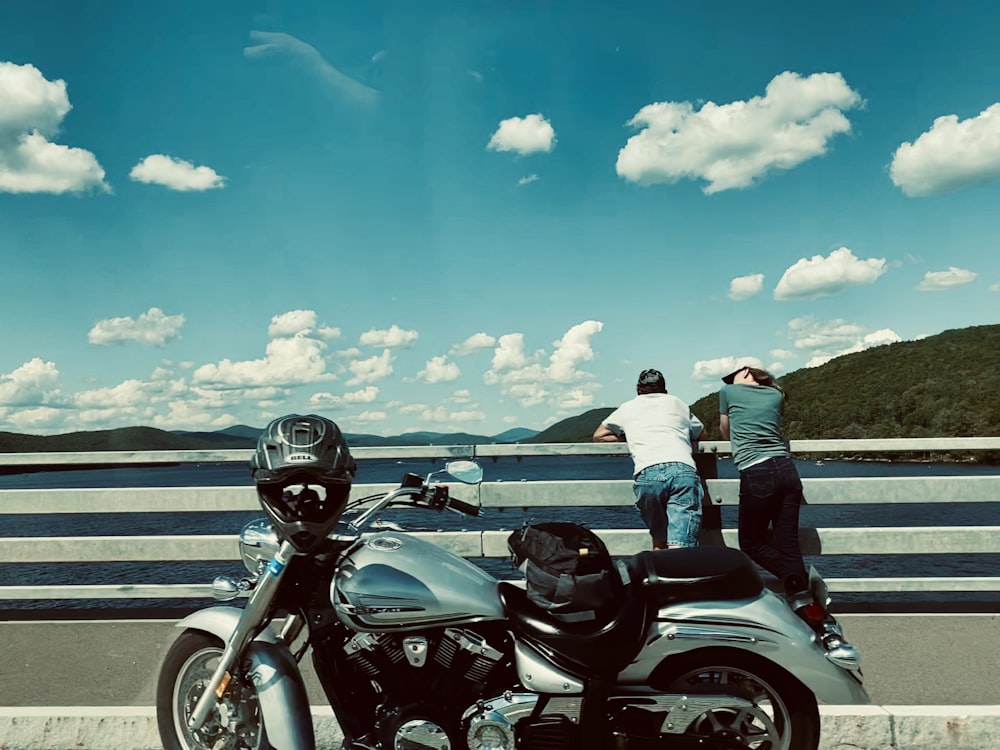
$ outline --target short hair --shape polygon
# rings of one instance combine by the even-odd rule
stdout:
[[[646,369],[641,372],[638,378],[637,385],[637,393],[641,395],[652,393],[666,393],[667,391],[664,377],[660,371],[653,369]]]

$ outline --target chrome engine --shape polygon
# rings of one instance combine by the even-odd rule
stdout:
[[[502,652],[489,646],[484,639],[473,631],[448,627],[436,644],[427,635],[396,635],[388,633],[358,633],[345,644],[344,648],[350,664],[375,681],[385,677],[385,668],[390,665],[407,665],[414,669],[424,669],[431,658],[430,671],[446,670],[450,673],[454,670],[461,668],[461,677],[472,682],[484,682],[497,664],[505,657]],[[425,680],[432,675],[411,675],[410,679]]]
[[[377,688],[380,742],[383,748],[394,750],[448,750],[463,745],[459,740],[466,721],[457,722],[463,712],[473,713],[482,702],[483,692],[502,666],[510,664],[508,655],[489,644],[481,634],[462,628],[446,628],[422,633],[355,633],[343,646],[347,662]],[[514,745],[488,744],[476,746],[485,750],[500,750]]]

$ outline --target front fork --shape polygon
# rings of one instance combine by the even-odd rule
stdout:
[[[249,598],[236,627],[228,639],[218,665],[188,720],[188,726],[192,729],[200,728],[216,705],[222,698],[231,681],[234,667],[248,645],[259,633],[271,608],[272,601],[289,562],[294,555],[294,547],[286,541],[281,546],[266,568]]]

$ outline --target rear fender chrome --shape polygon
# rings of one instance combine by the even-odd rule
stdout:
[[[646,643],[635,659],[618,677],[621,682],[627,684],[644,684],[665,658],[697,650],[727,648],[762,657],[796,678],[822,702],[834,705],[871,703],[863,686],[860,670],[843,668],[830,661],[812,629],[802,619],[795,615],[781,597],[768,591],[753,599],[741,601],[723,601],[674,604],[661,608],[646,635]]]

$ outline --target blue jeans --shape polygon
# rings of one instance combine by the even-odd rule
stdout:
[[[759,565],[780,579],[783,583],[787,594],[793,594],[807,589],[808,579],[799,544],[799,512],[803,499],[802,485],[793,461],[787,457],[775,457],[740,471],[740,485],[738,527],[739,547]],[[772,533],[773,541],[768,536],[769,528]]]
[[[636,506],[654,541],[665,541],[668,547],[688,547],[697,546],[700,533],[703,495],[701,479],[694,468],[682,462],[665,462],[645,468],[634,479],[633,489],[636,499]]]

